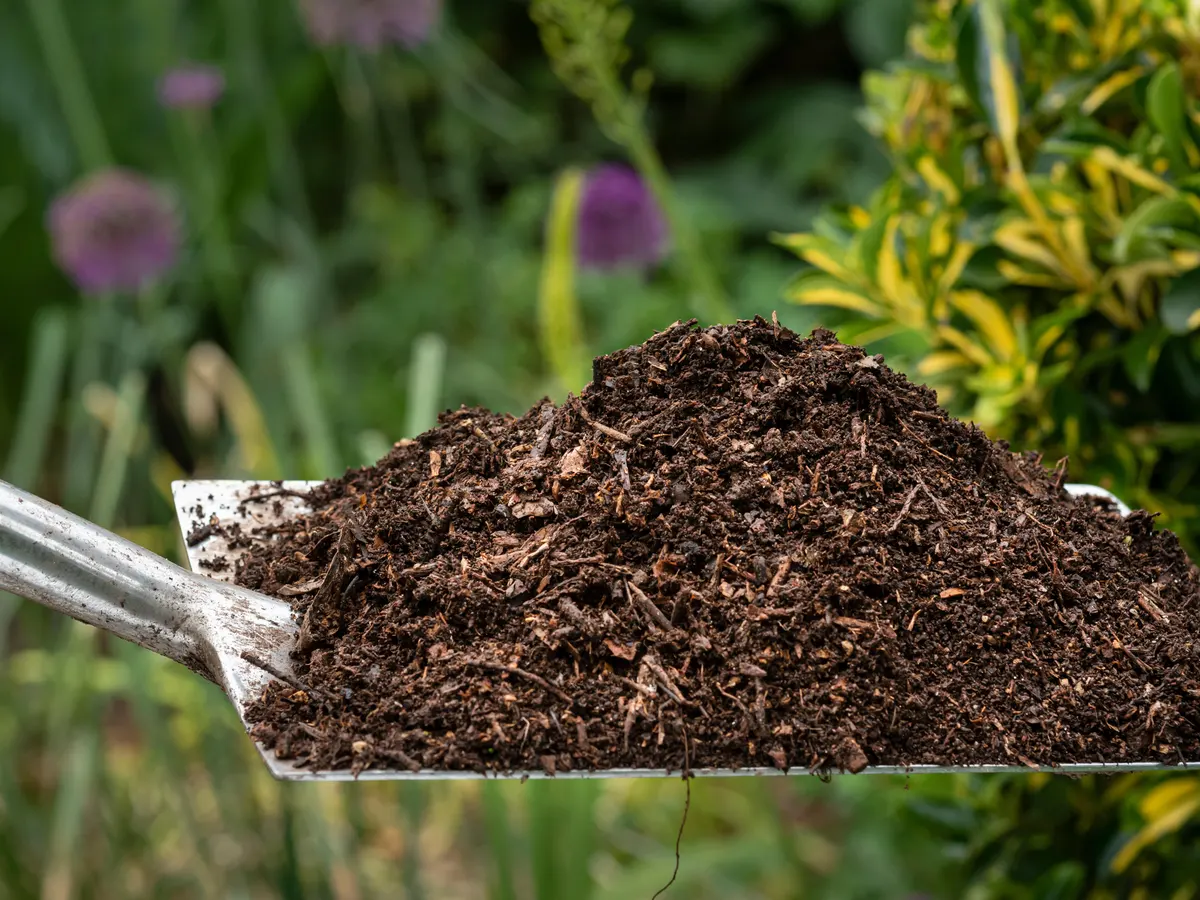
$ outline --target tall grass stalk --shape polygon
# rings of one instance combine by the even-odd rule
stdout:
[[[584,175],[578,169],[567,169],[557,179],[545,228],[545,245],[538,297],[538,328],[542,351],[559,381],[563,392],[580,390],[587,383],[589,358],[575,286],[575,261],[576,225]]]
[[[284,384],[295,421],[298,423],[306,451],[304,477],[332,478],[341,472],[341,460],[333,434],[325,412],[309,349],[303,344],[293,344],[281,349],[280,354]]]
[[[68,357],[68,325],[66,316],[60,309],[51,309],[39,315],[34,324],[30,360],[14,438],[4,469],[6,481],[33,490],[44,460],[46,449],[60,403],[62,385]]]
[[[99,114],[93,101],[84,70],[79,58],[60,0],[27,0],[26,5],[30,15],[67,124],[83,167],[88,170],[94,170],[112,164],[112,155]]]
[[[441,407],[445,364],[447,349],[445,340],[438,334],[427,333],[418,336],[412,343],[412,356],[409,368],[404,434],[408,437],[414,437],[433,427],[436,423],[438,413]]]
[[[91,728],[82,728],[76,734],[63,758],[63,774],[54,806],[47,860],[43,873],[41,900],[68,900],[77,895],[75,873],[89,805],[94,789],[100,757],[97,732]]]
[[[402,73],[398,71],[386,72],[379,56],[357,55],[363,79],[368,88],[382,122],[382,133],[390,150],[398,184],[402,186],[411,199],[420,200],[428,199],[430,193],[429,178],[422,156],[405,85],[401,84]]]
[[[565,85],[590,105],[597,122],[611,139],[623,146],[662,207],[669,222],[677,252],[672,255],[671,266],[681,284],[689,285],[689,303],[698,317],[709,323],[731,321],[732,315],[725,292],[704,251],[699,234],[678,204],[670,179],[644,121],[645,96],[651,83],[648,70],[635,71],[631,90],[622,81],[621,70],[630,53],[624,39],[633,17],[628,7],[617,0],[534,0],[530,8],[556,72]]]
[[[514,875],[514,858],[517,851],[510,838],[511,831],[505,787],[500,783],[488,780],[482,785],[481,798],[485,833],[487,841],[491,866],[491,883],[490,900],[518,900]]]

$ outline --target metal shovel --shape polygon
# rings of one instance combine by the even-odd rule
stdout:
[[[238,523],[245,534],[276,519],[304,511],[301,495],[313,482],[184,481],[172,484],[177,516],[184,534],[190,534],[187,550],[191,573],[130,542],[41,499],[0,481],[0,587],[111,633],[181,663],[224,689],[245,725],[247,708],[273,677],[291,678],[291,654],[297,630],[287,603],[234,585],[229,581],[240,550],[229,547],[223,535],[203,526],[219,523],[223,531]],[[351,772],[301,769],[258,746],[273,776],[291,780],[351,780]],[[892,774],[936,772],[1029,772],[1028,767],[1004,765],[940,766],[870,766],[865,772]],[[478,772],[368,769],[357,780],[479,778]],[[1053,771],[1069,774],[1132,772],[1174,768],[1155,763],[1096,763],[1057,766]],[[612,769],[561,773],[555,777],[644,777],[668,775],[665,770]],[[781,774],[774,768],[695,769],[692,774],[710,776]],[[1111,499],[1126,516],[1130,511],[1106,490],[1091,485],[1066,485],[1072,495],[1097,495]],[[495,777],[546,777],[542,770],[506,773]],[[193,573],[208,568],[212,576]]]

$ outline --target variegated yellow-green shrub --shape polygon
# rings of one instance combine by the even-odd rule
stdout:
[[[895,172],[866,207],[828,209],[807,233],[782,236],[779,240],[812,265],[789,288],[795,303],[827,307],[842,336],[877,348],[939,391],[941,400],[998,436],[1072,456],[1075,474],[1107,482],[1133,502],[1156,510],[1195,547],[1200,441],[1200,113],[1200,4],[1192,0],[938,0],[921,6],[904,62],[866,76],[864,124],[886,145]]]

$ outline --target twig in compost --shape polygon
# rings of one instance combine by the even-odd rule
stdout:
[[[1054,493],[1058,494],[1062,492],[1064,483],[1068,475],[1069,457],[1065,456],[1057,462],[1054,472]]]
[[[320,691],[309,686],[297,677],[286,672],[249,650],[245,650],[239,655],[242,659],[261,669],[280,681],[313,697],[320,699],[327,699],[327,695]]]
[[[919,435],[914,432],[901,420],[899,423],[903,431],[904,431],[936,455],[948,461],[953,462],[954,460],[945,454],[940,452]]]
[[[546,454],[555,427],[554,408],[552,403],[545,403],[541,409],[542,424],[538,431],[534,447],[531,452],[531,458],[540,459]]]
[[[932,503],[940,515],[944,516],[948,516],[948,511],[944,503],[933,494],[921,478],[917,475],[918,484]]]
[[[631,443],[634,439],[629,435],[599,422],[593,421],[581,407],[578,411],[581,417],[588,424],[596,430],[616,440],[626,443]]]
[[[669,633],[675,630],[666,615],[635,585],[625,579],[624,584],[628,598],[651,618],[653,622],[663,630]]]
[[[782,560],[766,591],[768,597],[774,596],[777,590],[779,585],[787,575],[790,569],[792,563],[790,555],[785,555]]]
[[[628,435],[601,423],[597,422],[588,422],[592,427],[598,431],[609,436],[616,440],[626,443],[630,443],[633,439]]]
[[[632,487],[630,479],[628,464],[628,456],[626,452],[622,450],[616,450],[612,455],[618,466],[618,472],[622,485],[627,493],[632,493]]]
[[[1137,602],[1146,612],[1150,614],[1155,621],[1162,621],[1168,618],[1167,614],[1163,612],[1145,592],[1142,588],[1138,592]]]
[[[622,683],[649,697],[656,697],[657,693],[656,688],[645,685],[626,677],[617,675],[616,679]]]
[[[906,499],[897,517],[888,529],[889,534],[895,532],[910,509],[913,501],[920,487],[920,485],[912,489]]]
[[[516,675],[525,679],[541,687],[548,692],[554,695],[569,705],[575,704],[573,698],[541,677],[537,675],[514,666],[508,666],[498,663],[475,660],[467,660],[464,665],[483,669]]]
[[[253,502],[259,502],[283,496],[294,497],[299,499],[308,500],[312,498],[305,493],[289,489],[280,488],[267,492],[247,495],[239,500],[239,506]]]
[[[371,751],[376,755],[399,763],[412,772],[420,771],[422,767],[421,763],[412,757],[399,750],[375,747],[371,747]]]
[[[681,705],[696,706],[684,698],[681,691],[672,681],[656,658],[647,655],[643,661],[651,673],[671,698]]]
[[[296,644],[297,653],[307,653],[319,640],[313,629],[318,626],[327,632],[328,619],[336,615],[336,602],[353,576],[352,564],[356,553],[356,531],[360,525],[352,518],[344,523],[338,536],[338,546],[320,588],[304,614]]]
[[[673,873],[669,881],[652,896],[651,900],[655,900],[671,887],[676,880],[680,864],[680,849],[681,841],[690,808],[690,782],[691,778],[689,742],[686,723],[681,720],[683,732],[684,754],[684,766],[682,777],[685,783],[685,805],[675,844],[675,861]]]

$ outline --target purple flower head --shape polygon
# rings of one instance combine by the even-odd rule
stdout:
[[[160,103],[167,108],[196,108],[207,109],[214,105],[224,92],[225,86],[225,78],[223,72],[215,66],[195,64],[185,64],[167,71],[158,81],[158,95]]]
[[[578,259],[581,266],[594,269],[635,268],[651,268],[666,256],[668,231],[666,220],[656,200],[638,174],[626,166],[609,164],[597,167],[586,177],[579,212],[577,245]]]
[[[388,44],[397,44],[411,48],[424,43],[429,37],[440,16],[441,0],[301,0],[301,8],[313,41],[321,46],[348,45],[371,51]]]
[[[172,267],[178,255],[180,242],[180,224],[168,200],[144,177],[125,169],[111,168],[94,173],[55,199],[47,216],[55,259],[83,292],[133,291],[152,281]]]

